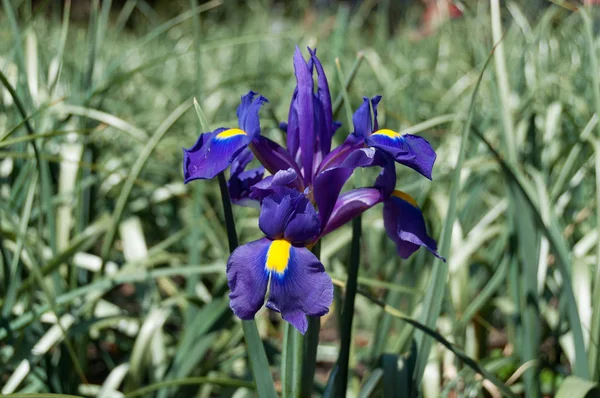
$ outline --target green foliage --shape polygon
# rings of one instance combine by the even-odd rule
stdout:
[[[0,26],[0,393],[100,396],[217,396],[272,395],[272,387],[288,396],[341,394],[337,379],[354,396],[464,396],[505,395],[590,397],[599,387],[600,285],[599,253],[600,147],[597,8],[576,11],[553,4],[533,16],[515,1],[495,9],[496,0],[466,4],[461,18],[446,22],[428,34],[419,31],[415,8],[400,23],[387,18],[391,2],[363,2],[359,7],[313,8],[307,2],[285,9],[281,2],[259,0],[235,4],[177,2],[168,18],[155,13],[145,1],[127,0],[121,10],[110,1],[93,1],[83,21],[69,1],[58,11],[50,1],[33,10],[31,1],[3,0]],[[428,138],[438,154],[432,183],[405,169],[398,173],[398,187],[415,197],[425,213],[430,234],[439,241],[445,264],[422,250],[403,262],[384,232],[379,207],[360,218],[360,241],[349,224],[321,241],[321,259],[337,285],[335,305],[304,341],[277,317],[262,309],[253,323],[240,322],[229,310],[224,266],[231,248],[259,237],[256,208],[233,208],[237,234],[221,199],[217,180],[182,184],[181,146],[191,147],[202,130],[234,125],[238,97],[252,88],[271,100],[260,115],[265,135],[280,142],[279,121],[286,118],[294,82],[291,58],[295,44],[317,46],[332,88],[336,118],[345,122],[335,139],[341,143],[361,97],[382,94],[379,125]],[[360,244],[359,264],[349,260]],[[302,375],[315,373],[314,384],[302,380]],[[316,356],[316,367],[300,360]]]

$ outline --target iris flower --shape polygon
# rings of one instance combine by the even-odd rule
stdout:
[[[387,234],[395,242],[399,256],[406,258],[423,245],[438,257],[435,241],[427,234],[423,216],[414,199],[404,192],[395,190],[396,178],[395,162],[413,169],[430,179],[436,156],[428,142],[420,136],[403,135],[387,129],[379,129],[377,121],[377,105],[382,97],[366,98],[353,117],[354,130],[341,145],[331,150],[332,138],[340,124],[333,120],[331,96],[326,76],[315,50],[308,49],[310,57],[307,63],[297,47],[293,61],[297,84],[292,95],[287,122],[280,126],[286,133],[286,148],[262,136],[258,112],[267,99],[251,91],[243,97],[237,112],[238,128],[221,128],[201,135],[194,146],[184,150],[184,177],[186,183],[195,179],[209,179],[222,172],[231,164],[229,192],[233,202],[246,205],[254,201],[261,206],[259,225],[265,237],[239,247],[231,254],[227,264],[227,274],[230,291],[230,307],[240,319],[252,319],[265,302],[267,307],[282,314],[283,318],[304,334],[307,328],[307,316],[322,316],[328,312],[332,301],[333,284],[319,260],[309,249],[321,238],[377,204],[384,202],[384,224]],[[342,193],[343,186],[357,167],[378,167],[382,170],[373,185]],[[254,157],[264,166],[245,171]],[[265,169],[271,174],[264,178]],[[316,88],[313,78],[316,71]]]

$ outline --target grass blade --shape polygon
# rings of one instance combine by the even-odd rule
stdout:
[[[152,153],[160,141],[172,125],[188,110],[191,105],[189,100],[180,105],[167,117],[148,141],[133,165],[118,198],[111,220],[111,225],[104,240],[101,252],[101,256],[104,262],[109,258],[109,254],[115,238],[117,229],[135,182]]]
[[[467,117],[462,132],[457,162],[453,173],[447,213],[444,223],[440,240],[441,244],[440,255],[449,258],[450,251],[452,230],[457,211],[457,205],[461,182],[460,177],[467,150],[467,146],[475,107],[475,99],[479,90],[484,73],[494,53],[494,46],[482,68],[472,94]],[[423,304],[426,311],[422,318],[422,324],[427,327],[434,327],[441,309],[448,272],[446,265],[437,258],[434,262],[431,279]],[[431,348],[431,341],[423,334],[416,333],[415,338],[417,342],[418,352],[413,379],[418,389],[421,383]]]

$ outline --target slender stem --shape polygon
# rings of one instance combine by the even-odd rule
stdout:
[[[338,358],[338,371],[336,379],[334,396],[339,397],[345,397],[347,387],[352,331],[355,298],[357,290],[358,267],[360,260],[361,217],[357,216],[352,223],[353,231],[349,264],[348,269],[348,278],[346,284],[346,289],[344,302],[340,324],[340,332],[341,336],[340,351]]]
[[[227,184],[223,173],[218,174],[218,180],[222,199],[224,214],[226,227],[230,252],[232,252],[237,248],[238,244],[237,234],[236,232],[231,203],[229,195],[228,190]]]
[[[316,366],[316,360],[320,329],[320,318],[309,316],[308,319],[308,329],[304,336],[304,357],[302,363],[301,374],[300,397],[311,397]],[[318,241],[311,251],[319,258],[320,257],[321,241]]]
[[[242,325],[248,350],[248,355],[254,380],[259,397],[276,398],[277,396],[264,347],[254,320],[243,320]],[[238,242],[231,203],[227,185],[224,174],[220,173],[218,177],[219,184],[223,207],[230,251],[232,252],[238,247]]]

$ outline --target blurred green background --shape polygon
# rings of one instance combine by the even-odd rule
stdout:
[[[229,251],[217,181],[182,183],[182,147],[192,146],[201,130],[192,103],[196,97],[212,127],[236,125],[235,112],[240,96],[252,88],[271,100],[261,113],[262,133],[281,142],[278,122],[286,119],[294,83],[292,56],[295,45],[316,47],[339,107],[335,117],[345,124],[335,138],[340,143],[349,132],[336,58],[345,77],[352,110],[367,96],[384,95],[379,114],[380,126],[426,136],[438,153],[432,183],[406,168],[399,171],[397,187],[413,195],[425,213],[429,232],[440,243],[445,265],[422,249],[407,261],[400,260],[384,231],[380,207],[363,215],[363,237],[353,331],[339,330],[337,305],[322,320],[314,396],[323,394],[338,353],[341,333],[352,333],[348,396],[409,396],[418,393],[427,397],[502,396],[498,383],[517,396],[596,397],[600,371],[600,258],[598,201],[600,197],[600,91],[598,63],[598,10],[573,1],[501,1],[456,2],[450,10],[444,1],[194,1],[59,1],[3,0],[0,16],[0,380],[1,394],[50,393],[86,396],[231,397],[255,395],[241,326],[228,307],[225,266]],[[345,283],[352,230],[345,226],[322,241],[322,262],[341,291]],[[280,316],[263,309],[256,317],[277,387],[283,328]],[[234,208],[240,243],[259,237],[256,209]],[[405,321],[407,317],[436,331],[432,337]]]

